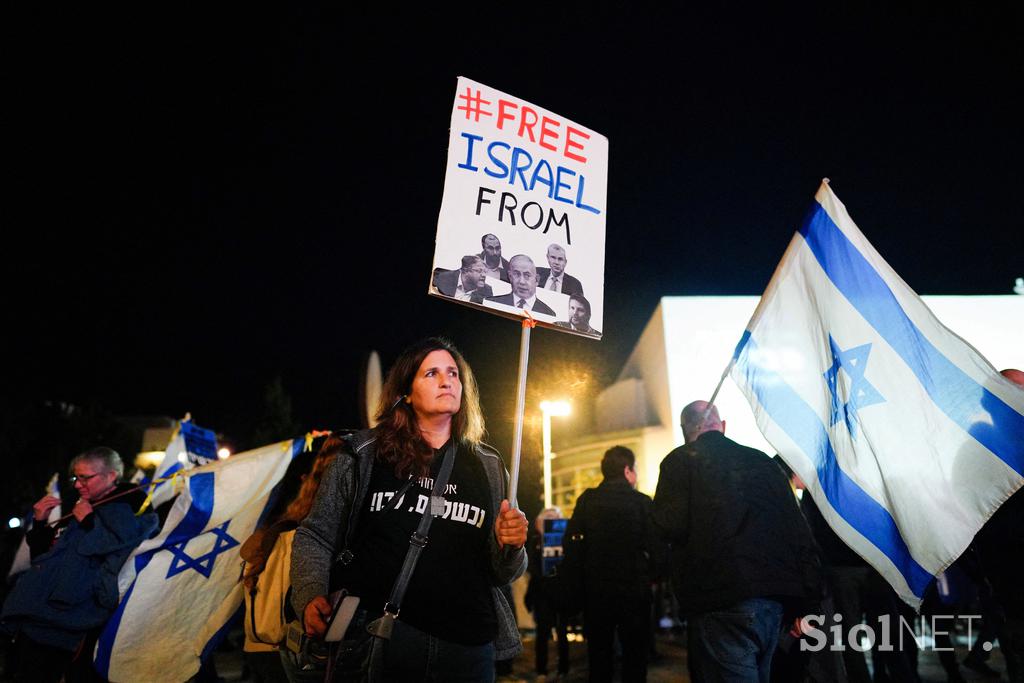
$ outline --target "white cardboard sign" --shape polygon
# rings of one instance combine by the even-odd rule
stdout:
[[[608,145],[607,138],[562,116],[460,76],[453,108],[444,192],[438,222],[433,268],[428,293],[511,318],[522,319],[524,309],[544,327],[600,339],[604,327],[603,301]]]

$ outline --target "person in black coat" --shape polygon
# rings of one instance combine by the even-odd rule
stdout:
[[[784,621],[806,613],[820,595],[821,577],[816,548],[785,475],[768,455],[725,438],[725,423],[711,404],[698,400],[683,408],[681,420],[685,443],[663,459],[654,504],[654,519],[671,545],[670,568],[679,605],[688,622],[688,661],[692,680],[718,679],[729,675],[746,680],[768,681],[772,657]]]
[[[651,498],[635,490],[637,478],[634,452],[622,446],[614,446],[605,453],[601,465],[604,478],[598,487],[586,490],[579,498],[566,530],[566,537],[579,539],[568,552],[581,552],[584,568],[584,628],[586,633],[590,682],[611,681],[614,668],[613,643],[616,632],[622,648],[622,681],[645,681],[649,649],[652,585],[663,554],[651,517]]]
[[[560,508],[552,507],[541,511],[535,520],[535,526],[527,545],[528,551],[529,583],[524,599],[525,606],[533,614],[535,625],[535,671],[537,675],[546,677],[548,673],[548,645],[553,629],[557,640],[557,675],[563,679],[568,673],[570,664],[567,617],[559,608],[552,595],[559,587],[554,575],[557,570],[557,557],[545,559],[545,522],[552,519],[565,524]]]

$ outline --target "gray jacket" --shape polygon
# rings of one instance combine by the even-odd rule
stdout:
[[[297,529],[293,543],[290,577],[292,586],[291,603],[301,619],[306,606],[314,597],[328,594],[330,569],[337,555],[344,549],[351,510],[361,510],[368,489],[375,458],[375,430],[364,430],[352,436],[349,441],[351,450],[340,453],[329,466],[322,480],[310,513]],[[511,582],[524,573],[527,563],[525,550],[500,549],[493,533],[488,536],[495,610],[499,626],[495,647],[497,659],[505,659],[520,653],[522,646],[512,610],[497,587]],[[481,444],[474,450],[487,475],[491,498],[491,519],[496,519],[501,501],[506,498],[507,474],[498,452],[485,444]]]

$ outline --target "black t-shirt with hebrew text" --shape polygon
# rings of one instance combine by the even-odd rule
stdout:
[[[493,531],[486,474],[476,455],[459,446],[445,493],[445,513],[434,518],[428,534],[429,541],[420,556],[401,605],[400,620],[439,638],[467,645],[490,643],[498,633],[492,600],[487,538]],[[352,594],[360,596],[360,608],[368,610],[372,618],[382,612],[409,548],[409,538],[418,526],[440,467],[443,448],[436,451],[429,478],[420,479],[411,486],[400,503],[388,512],[381,512],[404,482],[386,465],[375,461],[356,536],[353,562],[340,574],[341,584]]]

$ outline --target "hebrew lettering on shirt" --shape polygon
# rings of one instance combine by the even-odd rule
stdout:
[[[437,518],[465,523],[478,528],[482,528],[486,515],[486,511],[468,503],[459,503],[446,500],[444,504],[444,513]],[[421,514],[426,510],[430,500],[429,496],[420,493],[414,506],[406,507],[407,512],[413,512]],[[375,503],[371,505],[371,510],[380,509]],[[382,494],[374,494],[375,497]]]
[[[373,512],[381,511],[394,496],[396,492],[392,491],[380,491],[378,492],[374,492],[371,496],[369,510]],[[405,497],[403,493],[403,497],[399,499],[395,506],[397,508],[401,507]]]
[[[422,477],[417,480],[418,486],[427,490],[433,490],[435,483],[435,479],[428,477]],[[446,484],[443,494],[446,495],[457,495],[457,484],[450,482]]]
[[[451,518],[454,521],[465,522],[468,518],[470,505],[467,503],[455,503],[452,511]]]

